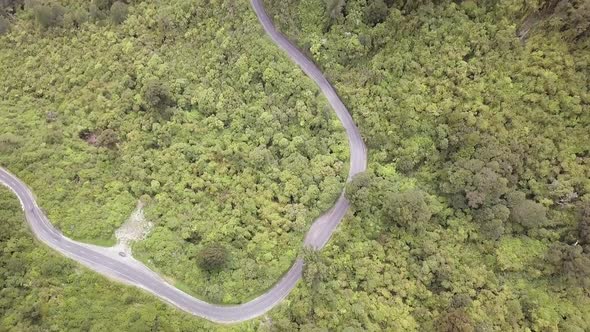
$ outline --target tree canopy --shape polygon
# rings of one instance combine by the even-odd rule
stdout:
[[[146,202],[146,217],[156,225],[148,237],[133,246],[134,255],[187,292],[208,301],[226,304],[244,302],[270,288],[300,255],[306,260],[302,280],[285,301],[262,318],[223,328],[180,313],[138,291],[101,279],[37,244],[26,230],[17,200],[0,190],[0,274],[0,329],[30,330],[187,331],[201,330],[326,331],[590,331],[589,265],[590,255],[590,151],[587,143],[590,130],[590,40],[588,32],[588,0],[542,1],[427,1],[305,0],[265,1],[276,25],[321,68],[344,101],[369,148],[369,168],[345,186],[351,210],[322,252],[302,252],[301,243],[311,221],[332,206],[346,183],[349,153],[344,131],[314,84],[265,36],[247,1],[218,0],[126,1],[2,1],[0,13],[5,28],[0,36],[0,128],[0,162],[30,185],[52,222],[68,237],[97,244],[113,245],[113,232],[129,216],[139,198]]]

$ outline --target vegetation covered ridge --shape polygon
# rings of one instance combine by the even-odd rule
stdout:
[[[179,1],[159,5],[145,2],[129,3],[124,21],[118,24],[108,17],[116,3],[28,2],[8,16],[12,28],[1,37],[0,63],[3,73],[0,125],[5,129],[0,135],[0,162],[24,180],[33,189],[49,217],[67,237],[101,245],[114,245],[114,231],[130,215],[138,199],[146,203],[145,217],[155,225],[147,239],[133,245],[134,255],[187,292],[215,303],[242,303],[271,287],[294,262],[311,221],[330,208],[339,197],[347,177],[349,152],[344,131],[317,87],[266,38],[247,3]],[[48,6],[57,15],[53,25],[46,25],[40,21]],[[83,22],[72,26],[66,17],[75,12],[85,13]],[[202,257],[219,257],[223,262],[208,265]],[[228,12],[231,19],[217,19]],[[220,255],[210,255],[217,247]],[[96,6],[100,15],[94,17]]]
[[[406,1],[384,0],[268,0],[266,5],[277,27],[310,56],[342,94],[371,151],[367,173],[357,176],[346,189],[354,216],[342,224],[342,230],[316,258],[305,265],[310,273],[295,305],[281,310],[285,329],[299,329],[415,331],[581,331],[590,330],[590,244],[589,240],[590,164],[590,92],[590,2],[585,0],[559,1]]]
[[[17,219],[0,233],[16,240],[0,241],[1,277],[0,318],[8,330],[74,330],[77,323],[82,329],[138,331],[157,330],[171,331],[218,330],[263,331],[585,331],[590,329],[590,152],[587,141],[590,130],[590,8],[588,0],[530,1],[500,0],[471,1],[323,0],[268,0],[266,6],[277,27],[316,63],[339,91],[370,147],[369,171],[354,178],[346,190],[352,210],[324,250],[307,254],[303,277],[287,299],[261,318],[229,327],[215,326],[134,296],[113,297],[109,294],[132,294],[135,290],[96,279],[78,279],[87,273],[62,266],[66,279],[45,269],[39,249],[32,255],[26,233],[16,231]],[[168,31],[160,40],[169,46],[185,37],[186,26],[165,19],[181,1],[173,0],[172,4],[129,3],[127,20],[116,26],[105,9],[102,20],[81,24],[82,30],[94,29],[80,45],[94,51],[92,40],[106,40],[130,38],[134,47],[124,59],[140,52],[162,54],[149,36]],[[216,68],[216,62],[232,63],[233,54],[249,54],[226,47],[247,39],[243,26],[230,26],[235,20],[257,27],[243,1],[212,1],[193,10],[179,10],[173,17],[189,17],[197,11],[198,20],[190,18],[191,36],[205,35],[202,41],[217,59],[211,62],[193,50],[191,61],[194,66]],[[0,60],[9,77],[31,75],[40,61],[33,61],[29,54],[50,49],[48,59],[57,57],[45,36],[64,33],[66,26],[43,28],[30,7],[7,18],[10,33],[0,36]],[[233,284],[243,299],[254,293],[240,278],[258,273],[256,263],[271,264],[282,248],[273,235],[255,238],[260,250],[246,265],[236,266],[235,244],[251,240],[252,223],[233,223],[214,237],[190,231],[193,255],[211,243],[227,244],[221,232],[243,235],[229,247],[229,261],[217,272],[205,274],[212,281],[219,275],[236,277],[232,282],[211,284],[209,294],[236,301],[237,294],[226,295],[221,285]],[[17,134],[35,120],[34,134],[46,134],[46,120],[23,107],[8,114],[7,107],[17,106],[13,94],[56,97],[70,91],[63,86],[54,94],[30,78],[17,89],[1,85],[0,124],[11,134],[2,138],[3,150],[24,144]],[[183,243],[174,236],[181,225],[158,231],[172,244],[159,259],[183,257]],[[39,138],[36,146],[10,158],[16,163],[51,156],[52,150],[39,157],[33,152],[47,149]],[[269,73],[250,73],[249,59],[245,65],[225,68],[258,77],[265,91],[273,91]],[[100,78],[113,68],[105,62],[97,69],[88,64],[83,70]],[[0,204],[0,216],[14,215],[15,202],[5,193],[8,204]],[[14,170],[31,185],[35,180],[24,165]],[[225,96],[206,105],[228,103],[223,83],[211,87]],[[239,193],[232,191],[219,213],[232,208]],[[211,35],[241,37],[224,42],[206,44]],[[26,45],[24,56],[1,60],[20,45]],[[341,152],[340,184],[344,184],[347,153]],[[291,223],[283,221],[260,228],[279,227],[285,236]],[[94,144],[100,131],[88,127],[87,143]],[[294,75],[274,87],[302,84]],[[89,281],[83,300],[72,290]],[[213,81],[227,76],[196,74],[198,79]],[[275,54],[275,47],[252,44],[264,53]],[[67,13],[81,4],[60,0]],[[235,73],[228,82],[236,91],[241,75]],[[241,266],[255,267],[240,274],[225,273]],[[106,100],[91,94],[80,105]],[[162,177],[152,190],[170,187]],[[281,79],[291,72],[280,67],[275,73]],[[189,263],[200,273],[197,254]],[[188,275],[181,259],[178,274]],[[208,25],[225,28],[214,35]],[[233,231],[237,225],[247,227],[249,232]],[[206,16],[212,18],[212,23],[196,23]],[[174,86],[174,80],[163,79],[164,86]],[[51,291],[39,292],[35,285],[43,285]],[[226,124],[223,111],[214,116]],[[144,86],[139,75],[135,75],[137,87]],[[33,188],[44,191],[44,180]],[[139,182],[151,189],[151,179]],[[187,55],[184,46],[173,50]],[[165,63],[183,60],[167,57]],[[150,29],[136,23],[141,18]],[[73,319],[72,326],[60,319]],[[185,75],[175,71],[173,79]],[[288,105],[281,98],[276,105]],[[64,260],[54,256],[49,262]]]
[[[11,188],[22,202],[26,218],[38,239],[65,255],[102,274],[142,288],[193,314],[219,322],[235,322],[254,318],[266,312],[287,295],[301,277],[302,260],[298,259],[280,282],[263,295],[247,303],[232,307],[225,307],[210,305],[189,297],[181,292],[170,292],[168,285],[162,280],[142,270],[132,258],[109,256],[109,251],[98,247],[90,247],[70,240],[55,230],[38,206],[33,195],[23,182],[8,172],[0,168],[0,177],[1,183]],[[344,127],[349,138],[351,155],[349,172],[354,175],[366,169],[366,149],[359,133],[343,103],[339,99],[334,90],[316,67],[300,52],[291,45],[273,26],[260,2],[254,0],[252,4],[260,21],[271,38],[288,53],[289,57],[302,67],[326,95],[329,103],[333,107]],[[345,196],[341,194],[335,205],[314,223],[308,233],[306,245],[315,249],[320,249],[325,245],[335,228],[343,218],[349,206]],[[199,264],[202,269],[211,273],[217,272],[226,266],[228,253],[227,249],[217,244],[210,244],[199,253]],[[149,85],[148,96],[157,95],[162,98],[163,87]],[[108,147],[115,150],[116,144]],[[115,135],[113,130],[108,135]]]

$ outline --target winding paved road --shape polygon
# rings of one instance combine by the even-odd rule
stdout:
[[[50,222],[37,204],[34,195],[22,181],[4,169],[0,167],[0,182],[12,190],[20,200],[27,221],[36,237],[41,241],[62,254],[108,277],[143,289],[187,312],[220,323],[236,323],[257,317],[265,313],[276,305],[290,293],[302,276],[303,262],[300,257],[276,285],[258,298],[240,305],[214,305],[195,298],[174,287],[144,265],[131,257],[121,257],[114,248],[104,248],[74,241],[62,235]],[[276,29],[265,11],[261,0],[252,0],[252,6],[267,35],[316,83],[328,100],[346,130],[350,147],[350,163],[349,180],[356,174],[366,169],[367,157],[366,148],[358,130],[346,108],[331,85],[316,66],[280,33]],[[305,237],[304,246],[319,250],[327,243],[334,230],[347,212],[349,204],[342,193],[334,206],[328,212],[316,219]]]

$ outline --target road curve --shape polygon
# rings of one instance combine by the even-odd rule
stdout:
[[[6,170],[0,167],[0,183],[12,190],[20,201],[27,221],[36,237],[51,248],[101,274],[124,283],[141,288],[169,303],[189,313],[219,323],[235,323],[251,319],[262,315],[275,306],[290,293],[302,276],[303,260],[299,257],[281,280],[265,293],[251,301],[238,305],[217,305],[204,302],[185,293],[168,283],[160,276],[132,257],[121,257],[115,249],[95,246],[74,241],[64,236],[51,223],[37,204],[34,195],[23,182]],[[336,93],[334,89],[315,65],[280,33],[276,29],[265,11],[261,0],[252,0],[252,6],[267,35],[315,82],[326,97],[346,130],[350,147],[350,161],[349,180],[356,174],[366,169],[367,157],[366,148],[358,130],[346,108]],[[319,250],[327,243],[334,230],[347,212],[349,204],[342,193],[334,206],[324,214],[314,221],[304,240],[304,246]]]

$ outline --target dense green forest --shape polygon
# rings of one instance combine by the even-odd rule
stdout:
[[[589,0],[523,1],[267,0],[266,5],[277,25],[319,65],[334,84],[360,128],[369,149],[369,171],[354,178],[346,187],[352,210],[322,253],[306,252],[304,279],[283,303],[263,318],[231,327],[236,330],[321,331],[590,331],[590,4]],[[0,110],[0,163],[30,184],[53,223],[71,238],[102,244],[113,244],[113,231],[128,217],[139,198],[147,203],[147,217],[157,225],[148,238],[134,246],[135,255],[188,291],[215,302],[238,303],[265,291],[290,265],[300,250],[303,235],[312,219],[332,204],[346,179],[348,151],[342,129],[314,85],[264,35],[246,1],[212,0],[54,2],[0,0],[0,66],[2,70]],[[134,289],[111,283],[34,243],[14,198],[4,189],[0,192],[1,330],[210,330],[214,325],[185,315]]]
[[[30,185],[53,223],[71,238],[107,245],[114,243],[114,230],[124,222],[140,199],[147,202],[146,217],[157,225],[149,237],[133,248],[136,256],[190,292],[215,302],[234,303],[244,301],[271,286],[293,264],[311,220],[331,205],[341,192],[347,174],[348,148],[340,124],[314,86],[264,35],[247,3],[188,1],[161,4],[142,2],[130,7],[127,19],[119,26],[104,13],[92,19],[93,3],[35,4],[18,13],[10,33],[0,39],[0,65],[3,69],[1,113],[0,162]],[[226,268],[213,274],[198,267],[200,250],[218,243],[228,251]],[[39,17],[47,6],[64,13],[58,22],[45,26]],[[81,11],[88,20],[77,28],[66,24],[66,16]],[[234,12],[230,19],[218,20],[228,11]]]
[[[505,1],[470,2],[302,0],[298,1],[266,1],[277,25],[324,69],[353,113],[370,150],[369,171],[356,177],[346,189],[355,213],[342,225],[339,233],[314,262],[313,275],[306,277],[309,287],[288,312],[301,329],[313,326],[377,330],[501,331],[520,330],[545,331],[586,331],[590,329],[590,98],[590,1],[532,3]]]
[[[262,322],[253,321],[233,327],[224,328],[186,314],[135,288],[126,287],[98,275],[61,256],[36,242],[24,222],[20,205],[11,192],[1,186],[0,191],[0,269],[0,331],[119,331],[134,332],[157,331],[252,331],[261,326]]]

